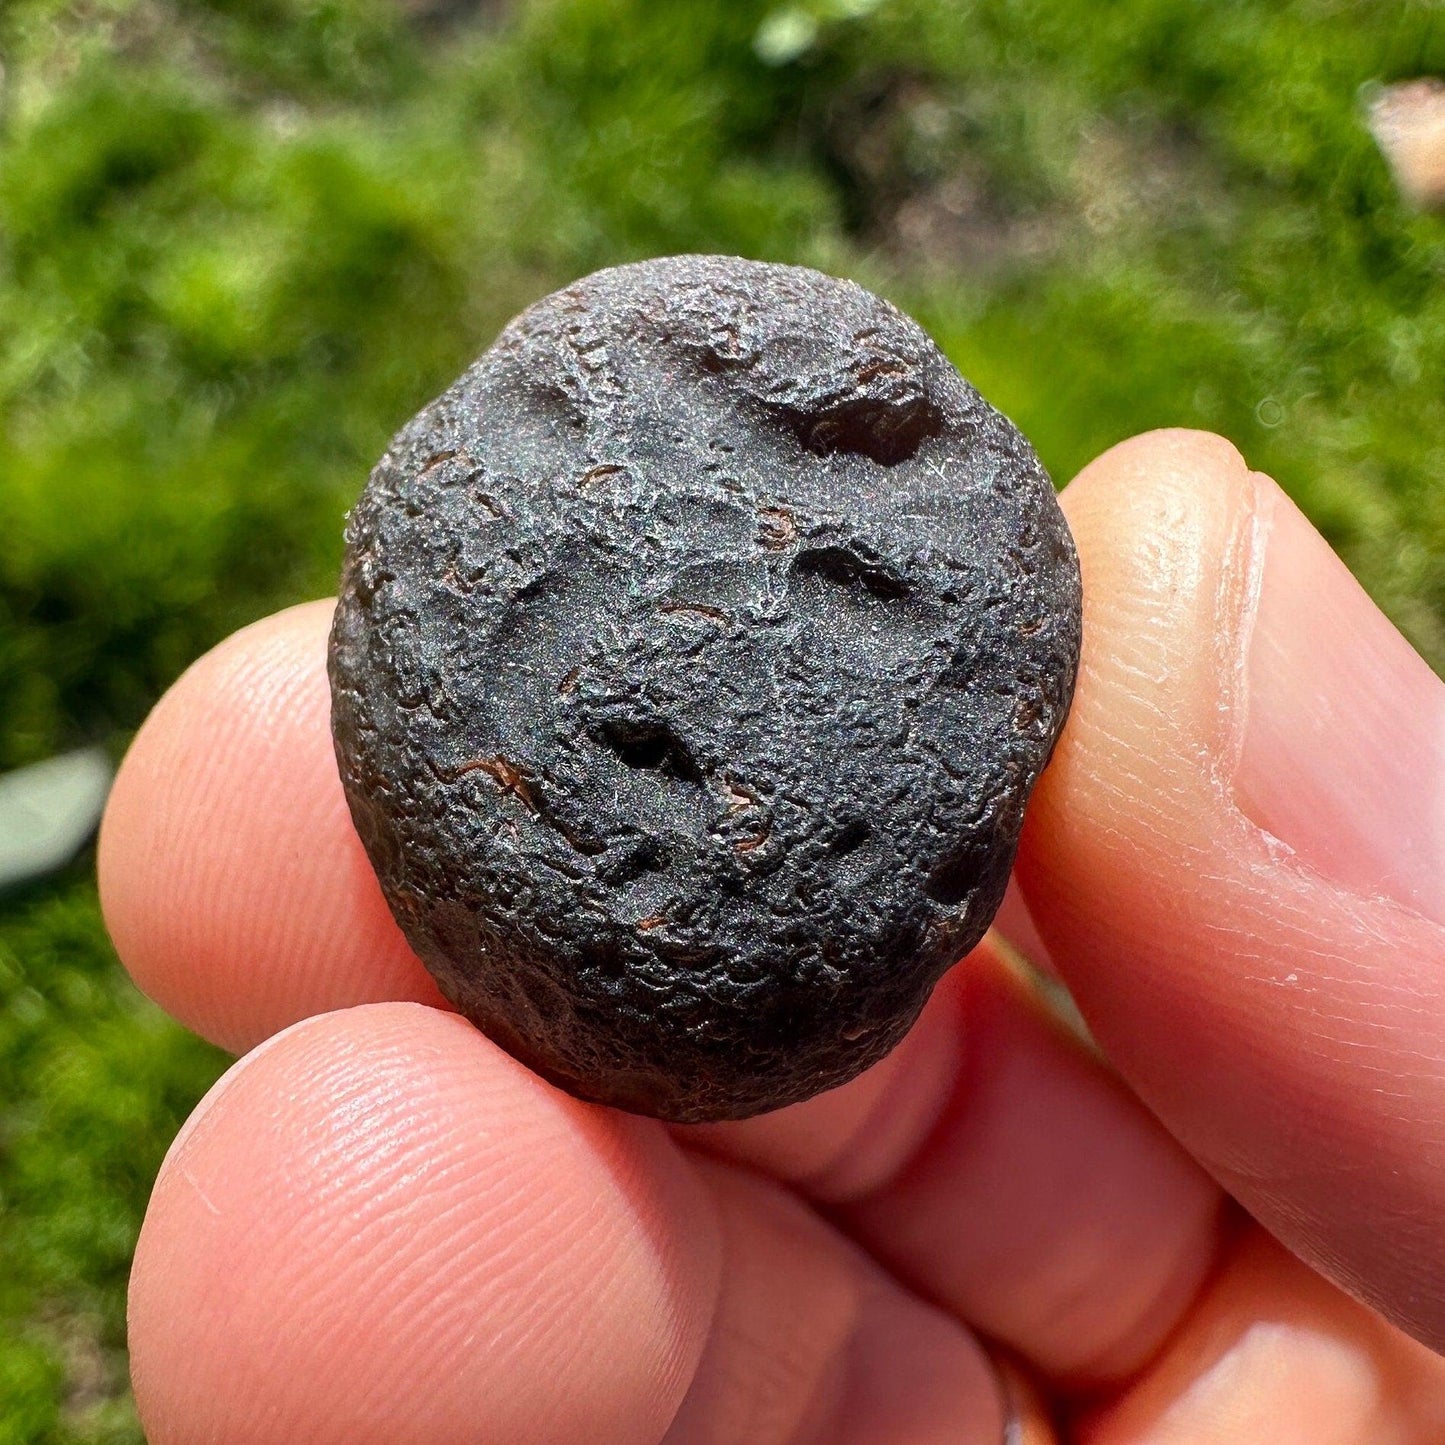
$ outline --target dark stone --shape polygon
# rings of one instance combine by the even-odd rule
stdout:
[[[677,257],[599,272],[537,303],[392,442],[353,513],[330,660],[337,755],[354,819],[400,925],[449,998],[492,1037],[546,1078],[583,1097],[677,1121],[743,1117],[843,1084],[899,1042],[940,976],[983,934],[1003,895],[1026,800],[1068,712],[1081,638],[1076,554],[1047,476],[1024,438],[965,382],[915,323],[867,291],[808,270],[715,257]]]

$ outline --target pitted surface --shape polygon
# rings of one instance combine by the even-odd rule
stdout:
[[[915,323],[864,289],[808,270],[713,257],[677,257],[599,272],[537,303],[392,442],[353,513],[330,659],[337,754],[351,811],[396,918],[450,1000],[541,1075],[584,1097],[678,1121],[746,1116],[840,1084],[887,1053],[913,1022],[940,974],[982,935],[1002,898],[1027,798],[1068,712],[1081,636],[1076,555],[1047,477],[1024,438],[965,382]]]

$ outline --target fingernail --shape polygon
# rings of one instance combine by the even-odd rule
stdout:
[[[996,1351],[990,1349],[989,1354],[1003,1404],[1004,1417],[1002,1423],[1001,1445],[1043,1445],[1056,1439],[1046,1408],[1038,1391],[1024,1377],[1019,1367]]]
[[[1387,898],[1445,925],[1445,686],[1379,610],[1293,503],[1269,480],[1257,477],[1255,610],[1246,656],[1243,696],[1245,717],[1235,784],[1239,805],[1254,822],[1290,850],[1301,863],[1354,893]]]

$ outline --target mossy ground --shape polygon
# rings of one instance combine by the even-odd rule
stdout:
[[[1445,222],[1402,205],[1361,119],[1371,84],[1445,69],[1445,15],[1436,6],[1116,0],[1081,19],[1076,0],[826,0],[784,5],[732,0],[547,0],[509,6],[355,0],[10,0],[0,28],[0,769],[88,740],[120,749],[159,691],[196,654],[243,621],[334,585],[343,512],[391,430],[452,377],[519,306],[575,275],[614,261],[683,250],[734,252],[851,273],[919,315],[966,373],[1028,432],[1061,482],[1109,442],[1153,425],[1218,428],[1286,486],[1438,669],[1445,656]],[[87,862],[0,905],[0,1442],[129,1442],[140,1438],[124,1387],[123,1312],[126,1265],[153,1172],[182,1117],[225,1062],[135,996],[104,940]]]

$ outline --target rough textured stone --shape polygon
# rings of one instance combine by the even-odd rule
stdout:
[[[354,509],[330,658],[336,747],[352,813],[397,920],[450,999],[495,1039],[545,1077],[584,1097],[679,1121],[738,1117],[790,1103],[847,1080],[899,1042],[942,973],[986,930],[1004,891],[1027,798],[1070,704],[1080,639],[1080,586],[1074,549],[1048,479],[1024,438],[976,394],[913,321],[860,287],[807,270],[712,257],[679,257],[599,272],[543,300],[514,321],[475,366],[398,434]]]

